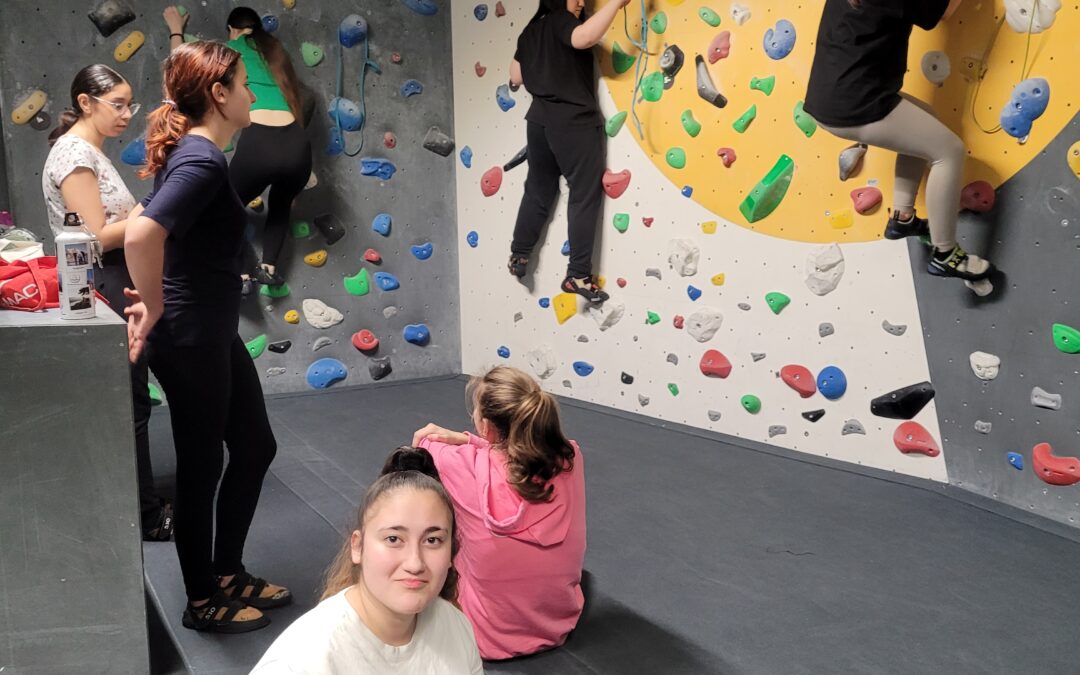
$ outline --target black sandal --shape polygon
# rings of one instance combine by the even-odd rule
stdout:
[[[234,577],[229,585],[221,588],[222,594],[228,599],[241,602],[249,606],[260,610],[277,608],[290,604],[292,600],[291,592],[285,588],[270,597],[262,597],[262,593],[269,584],[266,580],[256,577],[242,569]]]
[[[186,628],[202,632],[211,632],[229,634],[236,634],[249,632],[263,628],[270,624],[270,618],[260,613],[257,618],[248,620],[235,620],[236,616],[243,610],[249,607],[242,602],[228,599],[224,594],[219,592],[214,595],[205,605],[195,607],[188,603],[182,617],[182,624]],[[224,610],[220,617],[217,615]]]
[[[171,540],[174,528],[174,519],[172,506],[171,502],[162,501],[159,509],[157,513],[157,518],[153,525],[143,532],[143,540],[163,542]]]

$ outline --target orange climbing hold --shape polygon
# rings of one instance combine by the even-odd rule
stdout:
[[[382,262],[381,256],[375,249],[369,248],[364,252],[363,256],[365,260],[374,264],[377,264]]]
[[[792,364],[784,366],[780,372],[780,377],[786,384],[797,392],[803,398],[807,398],[813,395],[817,391],[814,376],[806,367]]]
[[[363,329],[353,334],[351,341],[354,347],[359,351],[366,352],[375,350],[379,345],[379,341],[375,335],[368,329]]]
[[[730,168],[736,160],[737,156],[735,150],[729,147],[722,147],[717,150],[717,155],[721,158],[722,162],[726,168]]]
[[[481,178],[481,191],[485,197],[490,197],[497,193],[501,186],[503,175],[502,167],[495,166],[485,172]]]
[[[930,457],[937,457],[940,453],[940,449],[928,430],[918,423],[913,421],[905,421],[898,426],[893,435],[894,443],[900,452],[907,454],[923,454]]]
[[[728,358],[716,349],[710,349],[705,352],[702,357],[699,366],[702,373],[706,376],[724,378],[728,377],[732,369],[732,365]]]
[[[602,180],[604,192],[611,198],[615,199],[619,197],[625,192],[629,185],[631,178],[631,172],[628,170],[624,170],[617,173],[613,172],[609,169],[605,169]]]
[[[1035,472],[1041,480],[1051,485],[1064,486],[1072,485],[1080,481],[1080,459],[1073,457],[1063,457],[1053,455],[1051,446],[1047,443],[1040,443],[1033,448],[1032,461]]]

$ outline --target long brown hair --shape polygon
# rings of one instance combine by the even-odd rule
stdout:
[[[433,459],[427,450],[401,445],[386,460],[379,477],[366,491],[357,513],[356,525],[349,532],[342,547],[325,573],[320,601],[330,597],[359,582],[361,568],[351,560],[351,533],[355,530],[363,531],[368,514],[383,496],[401,489],[428,490],[439,496],[445,505],[450,516],[451,564],[456,557],[459,549],[456,520],[452,502],[441,481]],[[456,605],[459,575],[451,565],[439,596]]]
[[[227,27],[239,30],[251,29],[251,33],[247,37],[254,41],[256,49],[265,62],[276,83],[282,92],[293,116],[301,126],[304,126],[304,119],[300,101],[298,78],[288,54],[279,41],[264,29],[261,19],[256,11],[248,7],[237,7],[231,11],[227,19]]]
[[[176,48],[163,63],[163,104],[149,113],[145,139],[146,149],[146,165],[139,173],[140,177],[150,177],[164,166],[167,154],[192,127],[203,122],[212,105],[221,113],[225,111],[213,98],[211,92],[212,85],[219,82],[225,87],[231,89],[240,60],[239,52],[218,41],[197,41],[183,44]]]
[[[71,107],[64,110],[61,115],[58,126],[51,132],[48,138],[48,142],[51,147],[58,138],[64,134],[82,117],[82,113],[78,98],[82,94],[92,97],[104,97],[117,86],[127,82],[118,72],[104,64],[92,64],[81,69],[76,75],[70,88]]]
[[[475,409],[495,427],[500,439],[492,445],[508,453],[508,481],[522,497],[531,502],[543,502],[552,500],[554,487],[549,482],[561,472],[573,470],[574,449],[561,430],[558,405],[553,396],[543,391],[535,381],[522,371],[509,367],[501,366],[492,369],[482,376],[471,378],[467,388],[467,395]]]

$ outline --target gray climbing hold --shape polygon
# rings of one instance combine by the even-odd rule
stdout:
[[[526,356],[532,370],[540,379],[545,379],[551,376],[555,372],[557,365],[556,357],[552,349],[547,346],[542,346],[533,349],[527,352]]]
[[[674,365],[678,365],[679,360],[677,355],[673,353],[669,353],[666,358],[666,361]]]
[[[561,385],[565,388],[571,389],[572,388],[572,384],[570,380],[563,380]]]
[[[907,329],[907,325],[896,325],[892,324],[887,320],[883,320],[882,327],[888,333],[895,336],[903,336]]]
[[[751,306],[749,303],[741,302],[737,305],[740,310],[747,311],[751,310]]]
[[[845,421],[841,430],[841,435],[860,434],[865,435],[866,433],[865,429],[861,423],[856,419],[850,419]]]
[[[992,423],[978,420],[974,424],[974,428],[977,433],[987,434],[991,433]]]
[[[389,375],[392,371],[390,356],[383,357],[371,359],[369,363],[369,373],[373,380],[377,381],[382,379]]]
[[[639,393],[638,398],[639,405],[643,407],[648,405],[650,401],[650,398]]]
[[[778,435],[782,435],[787,433],[787,428],[783,425],[771,425],[768,429],[768,435],[770,439]]]
[[[714,422],[720,420],[722,414],[718,411],[712,410],[708,410],[707,415],[710,420]]]
[[[455,144],[454,140],[437,126],[432,126],[428,130],[423,142],[423,147],[441,156],[446,157],[453,152]]]
[[[266,372],[267,376],[276,376],[284,374],[287,372],[287,368],[278,366],[279,367],[271,367],[267,368]]]
[[[619,322],[623,316],[625,311],[625,304],[610,300],[598,306],[592,305],[588,306],[588,313],[596,323],[601,331],[605,331]]]
[[[845,181],[857,172],[862,161],[867,151],[867,145],[859,143],[848,147],[839,154],[839,175],[841,181]]]
[[[318,338],[313,342],[312,347],[313,352],[317,351],[322,348],[332,345],[333,341],[327,337],[323,336]]]
[[[654,277],[658,279],[662,279],[661,271],[657,268],[647,268],[645,272],[646,277]]]
[[[751,355],[753,361],[756,362],[761,360],[765,358],[767,354],[763,353],[752,352]]]
[[[1054,394],[1046,391],[1036,385],[1032,390],[1031,395],[1031,402],[1033,406],[1053,410],[1059,410],[1062,406],[1062,394]]]
[[[383,309],[384,318],[388,319],[394,316],[398,313],[398,309],[394,306],[389,306]]]
[[[577,341],[580,343],[589,343],[589,337],[583,334],[577,337]]]
[[[686,239],[672,239],[669,243],[669,266],[675,270],[680,276],[692,276],[696,274],[700,255],[700,249],[693,241]]]
[[[824,322],[819,325],[818,332],[819,330],[819,337],[823,338],[834,334],[835,330],[833,324],[828,322]]]
[[[712,338],[722,325],[723,317],[721,313],[715,309],[706,307],[694,312],[685,319],[685,328],[688,334],[700,343],[706,342]]]
[[[999,373],[1001,360],[998,356],[980,351],[976,351],[969,355],[969,361],[974,374],[980,379],[986,381],[995,379]]]
[[[700,54],[695,56],[695,68],[697,91],[700,97],[718,108],[724,108],[727,104],[727,98],[719,91],[714,82],[702,56]]]
[[[519,322],[524,319],[523,318],[523,313],[519,311],[515,313],[513,319],[515,323]]]
[[[843,275],[845,267],[842,251],[836,242],[813,249],[808,255],[805,264],[805,282],[807,286],[815,295],[823,296],[835,290]]]

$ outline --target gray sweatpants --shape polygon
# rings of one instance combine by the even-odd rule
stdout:
[[[837,128],[819,124],[835,136],[896,152],[893,210],[897,212],[913,211],[917,191],[928,162],[929,170],[926,193],[929,226],[932,243],[940,250],[949,250],[956,244],[956,230],[964,163],[966,151],[963,141],[952,131],[936,118],[931,108],[923,102],[903,94],[903,101],[882,120],[861,126]]]

